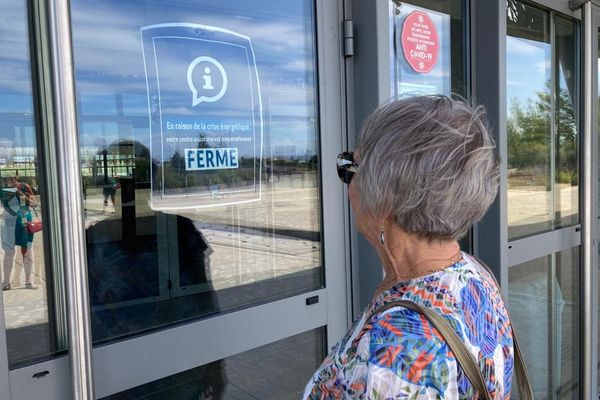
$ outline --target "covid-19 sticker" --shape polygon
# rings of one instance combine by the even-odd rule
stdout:
[[[437,29],[435,24],[427,13],[422,11],[414,11],[406,17],[402,28],[401,39],[404,56],[407,62],[415,72],[424,73],[430,72],[435,66],[437,62],[440,47]]]

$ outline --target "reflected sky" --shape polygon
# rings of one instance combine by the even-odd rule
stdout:
[[[511,105],[515,99],[522,105],[526,105],[527,99],[535,99],[537,92],[544,91],[546,82],[550,79],[550,66],[551,45],[547,43],[509,36],[506,37],[507,58],[507,105],[508,115],[510,118],[511,112]]]
[[[250,37],[256,58],[266,116],[289,121],[281,130],[282,121],[271,127],[271,147],[294,143],[298,154],[314,153],[316,149],[316,129],[314,124],[305,124],[305,120],[315,121],[316,91],[313,15],[312,2],[289,0],[275,3],[264,1],[254,2],[250,5],[244,2],[190,1],[163,2],[153,1],[97,1],[77,0],[72,2],[73,33],[77,88],[81,115],[86,118],[123,116],[148,118],[148,101],[140,32],[140,27],[163,23],[188,23],[208,25],[231,30]],[[91,146],[102,132],[83,130],[81,139],[84,146]],[[270,104],[277,104],[277,116],[270,111]],[[149,145],[147,138],[134,138],[144,144]]]
[[[0,112],[32,112],[30,76],[31,76],[29,60],[28,34],[25,16],[25,2],[1,0],[2,12],[0,16],[0,30],[2,37],[0,44]]]
[[[13,155],[35,155],[35,138],[31,78],[31,68],[29,60],[28,33],[27,27],[25,2],[2,0],[0,4],[2,11],[0,15],[0,33],[3,37],[0,41],[0,166],[8,163]]]

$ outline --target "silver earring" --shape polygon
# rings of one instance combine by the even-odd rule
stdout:
[[[380,235],[380,239],[381,245],[384,245],[385,240],[384,229],[385,227],[383,223],[381,226]]]

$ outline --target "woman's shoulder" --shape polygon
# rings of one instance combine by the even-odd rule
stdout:
[[[470,384],[460,376],[454,356],[443,338],[423,316],[417,312],[403,307],[395,307],[377,315],[370,322],[368,336],[369,340],[368,363],[368,382],[367,386],[377,391],[378,398],[395,398],[400,394],[408,398],[456,398],[457,385],[460,398],[471,398],[473,394]]]
[[[443,314],[450,314],[463,308],[477,305],[481,307],[491,306],[494,312],[506,313],[500,290],[490,272],[473,257],[465,253],[462,259],[458,262],[446,269],[403,284],[395,288],[395,293],[391,292],[392,297],[396,296],[436,309]]]
[[[412,301],[426,307],[431,308],[461,326],[464,333],[477,332],[491,334],[489,330],[496,330],[509,338],[510,334],[508,313],[498,287],[491,273],[474,258],[465,254],[462,260],[445,270],[440,272],[409,283],[404,287],[398,289],[396,297]],[[393,299],[393,294],[388,301]]]
[[[455,280],[459,282],[455,287],[455,291],[457,298],[457,311],[470,314],[476,313],[482,315],[487,314],[488,319],[491,315],[498,322],[508,322],[508,313],[498,286],[495,279],[490,271],[485,267],[474,257],[466,255],[464,259],[464,263],[461,267],[457,269]]]
[[[485,361],[491,374],[484,377],[494,383],[495,387],[504,388],[507,383],[496,381],[512,368],[512,338],[509,319],[498,289],[492,277],[477,261],[467,256],[462,261],[442,272],[401,284],[379,301],[388,304],[397,299],[408,300],[434,310],[446,318],[465,342],[476,358]],[[420,387],[434,387],[440,393],[444,393],[454,381],[467,398],[471,387],[457,371],[454,359],[445,340],[424,316],[417,312],[401,307],[394,307],[376,315],[370,322],[370,360],[372,367],[393,372],[402,382]],[[398,355],[390,356],[392,351],[399,351]],[[414,370],[413,365],[420,365],[419,371]]]

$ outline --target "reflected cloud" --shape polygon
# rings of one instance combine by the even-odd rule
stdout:
[[[542,42],[509,36],[507,38],[506,50],[507,52],[507,58],[518,57],[535,57],[535,53],[539,51],[548,52],[550,51],[550,44]]]
[[[294,1],[294,12],[280,4],[249,8],[245,5],[212,3],[194,4],[183,2],[167,8],[152,2],[84,2],[75,0],[72,5],[76,82],[83,121],[80,137],[82,146],[90,149],[91,156],[97,139],[115,140],[121,137],[132,137],[150,146],[147,86],[142,47],[141,27],[155,24],[192,22],[231,30],[250,37],[257,63],[263,107],[265,145],[288,150],[303,157],[316,153],[317,118],[315,86],[316,82],[314,37],[311,8]],[[169,62],[159,62],[162,114],[185,117],[198,117],[197,110],[186,106],[192,95],[187,84],[182,88],[180,64],[188,62],[189,52],[169,49]],[[248,107],[250,98],[233,97],[225,99],[225,106],[211,111],[211,118],[231,118]],[[226,65],[229,78],[240,81],[249,79],[247,65],[239,61]],[[279,7],[282,18],[272,14]],[[145,54],[147,60],[153,61],[154,54]],[[111,124],[107,119],[120,122]],[[271,151],[266,146],[265,154]]]
[[[533,65],[533,69],[535,69],[538,73],[543,74],[548,74],[550,70],[551,66],[551,64],[550,60],[545,60],[547,61],[539,62]]]

